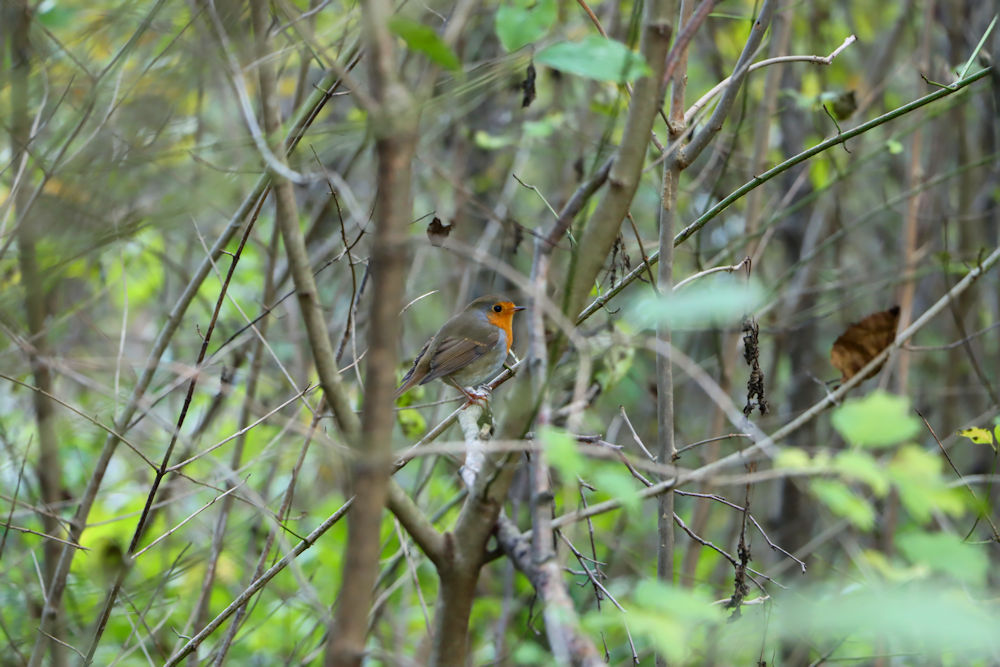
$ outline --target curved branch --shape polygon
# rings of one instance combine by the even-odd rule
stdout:
[[[859,126],[822,142],[784,161],[752,179],[723,199],[674,236],[674,245],[676,248],[723,211],[746,194],[798,164],[850,139],[926,105],[955,93],[975,82],[988,76],[992,70],[987,68],[954,83],[948,87],[940,89],[880,116]],[[607,291],[582,310],[576,320],[578,324],[587,319],[647,270],[645,263],[633,270]],[[655,265],[659,260],[659,250],[649,254],[648,265]]]
[[[620,146],[615,156],[608,180],[609,186],[586,225],[572,256],[563,311],[569,315],[579,311],[603,265],[638,186],[654,119],[661,106],[663,95],[662,82],[673,29],[667,1],[651,1],[645,6],[640,51],[651,69],[651,73],[636,82]]]
[[[498,519],[496,536],[499,545],[515,566],[526,576],[545,605],[545,630],[553,655],[563,654],[574,665],[589,667],[599,667],[605,665],[591,639],[580,631],[577,614],[567,590],[558,562],[554,557],[543,563],[537,565],[532,558],[531,544],[520,533],[511,519],[502,516]]]
[[[688,144],[680,149],[674,159],[682,168],[692,163],[721,129],[735,101],[744,80],[749,71],[750,60],[760,45],[769,26],[777,3],[773,0],[765,0],[758,16],[752,25],[751,32],[720,100],[705,126],[697,132]]]
[[[270,174],[263,174],[235,212],[222,232],[196,270],[168,315],[152,346],[140,376],[126,405],[115,422],[114,431],[121,434],[128,428],[160,365],[161,360],[188,309],[212,269],[214,261],[220,257],[235,234],[241,229],[260,198],[266,195],[270,186]],[[44,657],[44,647],[58,608],[62,603],[68,575],[77,549],[66,546],[60,555],[55,573],[49,585],[39,625],[38,634],[29,665],[39,666]],[[67,539],[70,543],[78,544],[108,467],[120,441],[118,435],[109,433],[74,514]],[[320,110],[333,95],[339,77],[330,73],[317,86],[316,90],[298,112],[284,141],[284,154],[290,154]]]
[[[985,259],[903,331],[899,332],[894,341],[849,380],[770,436],[763,435],[751,422],[751,432],[756,442],[749,447],[717,460],[693,471],[640,490],[637,495],[641,498],[649,498],[692,482],[702,480],[723,469],[735,466],[741,466],[755,459],[761,453],[773,448],[774,444],[786,438],[845,396],[848,391],[862,382],[868,375],[885,362],[889,355],[928,323],[976,281],[1000,261],[1000,246]],[[577,511],[569,512],[553,520],[551,525],[556,528],[620,508],[622,503],[619,499],[612,499]],[[695,363],[688,360],[684,365],[686,370],[693,373],[704,373]],[[674,361],[678,363],[683,356],[675,350],[670,352]]]

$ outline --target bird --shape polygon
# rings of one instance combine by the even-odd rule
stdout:
[[[514,313],[526,309],[505,296],[493,294],[476,298],[459,313],[447,321],[441,328],[422,348],[394,394],[397,398],[416,385],[423,385],[439,378],[460,390],[471,403],[484,400],[487,394],[479,392],[475,389],[495,376],[501,369],[509,353],[513,339],[512,324]]]

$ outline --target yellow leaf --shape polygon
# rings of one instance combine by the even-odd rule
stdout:
[[[958,431],[958,435],[968,438],[975,444],[988,444],[996,450],[996,443],[994,439],[993,434],[990,430],[983,428],[975,427],[971,427]]]

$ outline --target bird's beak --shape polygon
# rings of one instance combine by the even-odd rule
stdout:
[[[515,312],[524,310],[527,308],[523,306],[515,306],[513,309]]]

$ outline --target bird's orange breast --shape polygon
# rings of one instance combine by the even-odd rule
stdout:
[[[495,326],[503,330],[505,334],[506,351],[509,352],[512,342],[512,321],[515,310],[513,303],[502,303],[503,309],[499,314],[491,310],[487,316],[488,321]]]

